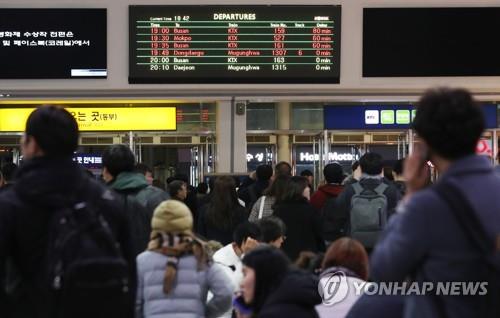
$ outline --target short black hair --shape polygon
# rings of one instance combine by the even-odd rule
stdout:
[[[110,174],[114,177],[118,176],[121,172],[130,172],[134,171],[135,161],[135,157],[133,153],[129,147],[125,145],[121,144],[112,145],[105,149],[102,156],[102,165],[107,169]]]
[[[147,165],[143,163],[137,163],[135,167],[134,171],[140,173],[144,175],[146,175],[147,172],[152,173],[153,173],[152,169]]]
[[[403,166],[405,158],[397,160],[393,167],[393,171],[397,174],[395,175],[402,175],[403,171]]]
[[[300,176],[308,177],[309,176],[313,176],[313,174],[310,170],[306,169],[302,171],[301,170]]]
[[[46,156],[50,157],[71,156],[78,147],[78,140],[79,132],[77,123],[75,119],[70,113],[60,106],[49,105],[45,105],[38,108],[29,115],[26,124],[26,136],[33,137],[38,145],[43,151]]]
[[[412,124],[417,133],[428,145],[431,150],[444,158],[453,160],[475,153],[476,147],[485,127],[484,117],[481,108],[474,100],[471,94],[466,89],[437,88],[427,91],[421,98],[418,104],[415,118]]]
[[[283,221],[279,217],[270,216],[259,220],[258,224],[262,233],[262,242],[266,243],[270,243],[276,240],[285,235],[286,231],[286,227]]]
[[[172,181],[177,180],[173,177],[171,176],[166,179],[166,183],[167,185],[171,183]]]
[[[359,160],[361,169],[362,172],[369,175],[378,175],[382,173],[383,167],[383,159],[381,155],[377,153],[373,152],[368,152],[363,155]]]
[[[336,183],[341,184],[345,177],[344,174],[342,167],[339,163],[330,163],[325,166],[323,172],[325,179],[328,183]]]
[[[275,174],[278,175],[286,175],[291,176],[292,174],[292,169],[291,165],[288,162],[282,161],[275,165]]]
[[[1,169],[1,173],[3,177],[6,182],[9,182],[13,180],[18,169],[18,166],[14,163],[6,163]]]
[[[255,281],[254,298],[251,304],[249,304],[252,308],[253,314],[258,317],[262,308],[271,295],[277,290],[290,271],[290,261],[283,251],[274,247],[265,244],[252,250],[244,256],[242,263],[255,271]]]
[[[208,184],[204,182],[200,182],[197,187],[197,193],[202,194],[206,194],[208,190]]]
[[[178,180],[183,181],[187,184],[189,184],[189,178],[187,174],[181,173],[177,173],[176,175],[175,173],[174,180]]]
[[[359,166],[360,165],[358,160],[357,160],[353,162],[351,166],[352,171],[355,171]]]
[[[259,165],[256,170],[256,174],[257,180],[263,181],[267,181],[271,178],[273,174],[273,170],[272,166],[268,165]]]
[[[240,249],[244,241],[249,237],[258,241],[261,241],[262,237],[262,234],[260,229],[258,225],[254,223],[247,221],[245,221],[237,226],[234,231],[233,234],[233,241]]]
[[[184,181],[180,180],[174,180],[168,184],[168,191],[171,198],[175,198],[177,194],[182,188],[183,185],[187,186],[187,185]]]

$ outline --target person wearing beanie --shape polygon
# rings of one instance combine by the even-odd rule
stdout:
[[[147,250],[137,257],[138,284],[136,306],[136,317],[144,318],[155,317],[216,317],[229,309],[231,305],[232,291],[230,279],[221,265],[212,262],[211,257],[212,253],[210,245],[196,237],[193,233],[193,219],[189,208],[182,202],[175,200],[168,200],[163,202],[155,209],[151,222],[152,230]],[[206,304],[208,290],[215,296]]]

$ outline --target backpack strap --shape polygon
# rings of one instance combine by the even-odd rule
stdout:
[[[362,186],[361,186],[359,182],[356,182],[352,184],[352,186],[354,190],[356,195],[360,195],[364,190]]]
[[[257,197],[255,190],[255,183],[251,185],[247,188],[248,190],[248,191],[250,198],[251,202],[256,202],[258,198]]]
[[[263,213],[264,205],[266,198],[266,196],[262,196],[261,198],[260,207],[259,205],[259,210],[258,219],[262,219]]]
[[[383,182],[377,186],[374,190],[378,195],[383,195],[386,190],[388,187],[388,185]]]

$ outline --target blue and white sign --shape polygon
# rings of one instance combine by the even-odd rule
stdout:
[[[416,114],[416,110],[413,105],[405,104],[407,105],[332,105],[324,107],[324,128],[331,130],[366,130],[389,129],[409,129],[412,122]],[[497,105],[491,104],[484,104],[482,107],[487,129],[497,128]]]
[[[102,156],[98,154],[74,154],[73,159],[73,161],[77,162],[80,165],[88,169],[101,169],[102,167]]]
[[[409,129],[413,113],[414,117],[414,110],[412,105],[337,105],[333,106],[325,106],[324,111],[324,125],[325,129],[338,130],[364,129],[368,130],[373,129]]]

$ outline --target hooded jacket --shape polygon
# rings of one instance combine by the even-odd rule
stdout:
[[[327,185],[320,186],[316,192],[312,195],[310,201],[311,205],[315,207],[318,211],[321,211],[327,200],[328,199],[333,197],[337,197],[342,191],[344,187],[342,185],[334,184],[325,184]]]
[[[299,318],[312,318],[319,317],[315,309],[315,305],[319,304],[322,300],[318,291],[318,281],[316,277],[310,274],[300,271],[291,271],[284,279],[278,288],[272,293],[264,304],[258,315],[259,318],[272,318],[276,317]]]
[[[150,238],[151,228],[151,221],[155,208],[162,202],[169,199],[169,195],[164,191],[158,188],[148,185],[144,175],[140,173],[130,172],[122,172],[107,185],[119,194],[119,197],[125,207],[126,213],[131,223],[133,240],[135,244],[135,254],[137,255],[145,250]]]
[[[57,307],[53,295],[49,290],[48,263],[47,255],[50,229],[49,224],[54,212],[77,202],[89,200],[90,194],[100,189],[107,196],[97,202],[92,202],[106,220],[120,245],[122,253],[129,266],[131,287],[135,289],[135,263],[128,220],[123,213],[123,207],[113,194],[95,181],[87,177],[71,158],[47,158],[43,157],[25,161],[18,172],[16,184],[0,194],[0,312],[2,317],[56,318]],[[9,258],[12,262],[16,274],[10,271],[8,277],[7,292],[4,288],[5,261]],[[131,299],[130,316],[133,314],[133,299]]]

